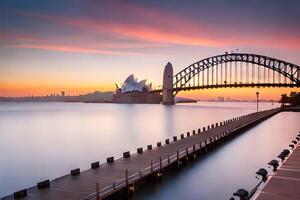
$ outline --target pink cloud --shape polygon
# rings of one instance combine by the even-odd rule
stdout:
[[[15,45],[1,45],[0,47],[10,48],[14,48],[33,49],[47,50],[54,51],[65,52],[80,53],[89,54],[108,55],[131,55],[129,56],[138,55],[145,55],[145,54],[137,52],[129,52],[113,51],[90,48],[83,48],[75,46],[68,46],[56,45],[52,45],[46,44],[48,45],[38,44],[37,45],[31,44],[27,44],[21,45],[23,44],[17,45],[19,44]]]
[[[245,45],[263,47],[294,49],[300,49],[299,42],[299,38],[291,37],[288,30],[273,32],[266,32],[265,34],[253,33],[255,30],[249,31],[245,30],[228,32],[224,27],[220,27],[216,24],[208,24],[203,21],[188,18],[169,11],[165,11],[155,8],[146,8],[132,3],[119,1],[118,4],[111,3],[110,7],[111,11],[108,16],[97,17],[92,11],[89,18],[80,16],[69,17],[58,15],[50,15],[26,13],[24,15],[45,20],[64,25],[64,27],[80,28],[79,32],[73,31],[73,34],[77,34],[76,39],[71,40],[69,35],[59,37],[63,38],[55,38],[55,41],[59,41],[59,44],[55,44],[50,40],[38,46],[49,46],[48,42],[53,46],[78,46],[77,49],[85,49],[85,51],[98,51],[99,47],[104,52],[118,52],[123,49],[129,49],[151,47],[165,47],[174,44],[193,46],[221,47]],[[98,41],[96,37],[83,41],[80,35],[82,33],[93,36],[100,35]],[[38,42],[39,38],[24,38],[20,37],[19,40]],[[100,37],[104,33],[110,36],[110,40],[106,41]],[[117,38],[131,39],[126,42],[120,42]],[[97,10],[97,5],[92,8]]]
[[[221,47],[242,45],[271,47],[273,48],[300,49],[299,45],[299,39],[296,37],[292,37],[287,30],[275,32],[270,31],[263,34],[259,32],[255,34],[255,30],[250,31],[242,30],[239,32],[227,32],[221,27],[217,27],[200,21],[194,22],[196,21],[168,12],[163,12],[157,9],[147,9],[140,6],[126,4],[125,8],[115,7],[115,8],[120,16],[124,10],[128,11],[122,14],[132,13],[135,18],[144,19],[145,23],[130,19],[125,20],[119,19],[112,19],[108,20],[82,17],[78,18],[72,18],[61,16],[52,16],[38,15],[38,17],[66,25],[82,28],[83,30],[101,33],[106,32],[116,36],[140,40],[146,42],[151,42],[167,44],[176,44],[194,46]]]

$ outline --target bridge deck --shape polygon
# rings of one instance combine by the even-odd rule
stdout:
[[[272,176],[270,180],[264,188],[256,199],[259,200],[299,200],[300,198],[300,146],[298,145],[294,151],[293,151],[291,156],[285,161],[281,167],[276,173],[274,176]]]
[[[238,130],[243,127],[256,122],[279,112],[279,109],[275,109],[266,111],[250,114],[220,126],[205,131],[198,134],[192,135],[183,139],[178,140],[169,144],[156,147],[151,150],[147,150],[140,154],[132,154],[130,158],[122,158],[115,160],[113,164],[102,163],[98,169],[91,169],[81,172],[81,174],[77,176],[66,175],[62,177],[52,180],[49,188],[39,190],[35,187],[28,189],[27,196],[25,199],[37,199],[50,200],[54,199],[58,200],[75,199],[95,199],[96,182],[99,182],[101,196],[104,197],[114,192],[115,190],[112,184],[114,181],[117,189],[125,187],[125,170],[128,169],[129,183],[137,180],[143,176],[149,174],[151,170],[150,165],[152,159],[154,166],[154,170],[158,170],[158,166],[160,166],[160,158],[162,158],[163,168],[171,163],[176,161],[177,155],[177,150],[179,150],[181,158],[185,154],[187,147],[190,153],[194,144],[197,150],[200,148],[199,142],[203,145],[206,140],[212,137],[216,137],[225,132],[230,133],[231,131]],[[6,198],[11,200],[12,196]]]

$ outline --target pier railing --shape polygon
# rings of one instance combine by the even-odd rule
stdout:
[[[203,148],[207,148],[207,146],[232,133],[233,132],[237,131],[259,120],[255,119],[251,119],[253,120],[249,120],[249,122],[242,125],[238,125],[235,127],[231,129],[229,129],[215,137],[212,137],[204,142],[196,144],[193,146],[180,151],[177,151],[177,153],[172,155],[167,158],[164,159],[160,162],[158,162],[146,168],[131,175],[126,178],[122,178],[103,188],[98,192],[93,193],[86,197],[82,199],[86,200],[90,200],[97,199],[97,195],[102,198],[107,196],[111,194],[112,193],[124,188],[129,185],[139,180],[140,179],[152,174],[156,173],[166,167],[193,153],[202,149]],[[271,109],[273,110],[268,110],[274,114],[280,111],[280,109]],[[265,116],[261,118],[269,117],[269,115]]]
[[[142,156],[144,163],[146,160],[146,164],[139,165],[141,166],[136,169],[130,168],[129,164],[126,168],[126,162],[139,162],[139,159],[128,160],[120,163],[122,168],[121,169],[124,173],[123,177],[118,175],[118,178],[112,174],[109,181],[101,182],[100,176],[95,182],[95,188],[94,193],[90,194],[90,184],[88,190],[88,194],[79,195],[76,193],[82,199],[90,200],[95,199],[101,199],[114,194],[114,193],[124,195],[125,189],[131,193],[135,183],[142,179],[151,180],[155,178],[161,179],[163,171],[168,171],[168,167],[177,168],[187,164],[187,160],[192,160],[196,158],[196,156],[206,153],[220,144],[237,135],[252,126],[281,111],[280,109],[276,108],[277,109],[268,110],[241,116],[230,119],[204,127],[198,128],[198,132],[194,130],[185,134],[181,134],[180,139],[177,140],[177,136],[173,136],[173,143],[169,139],[165,139],[166,147],[162,146],[161,142],[157,142],[157,149],[162,148],[167,148],[163,155],[160,151],[152,150],[152,145],[147,146],[147,152],[151,150],[156,152],[153,154],[151,153],[149,157],[147,155]],[[14,193],[14,196],[23,197],[28,196],[29,200],[34,195],[41,199],[40,197],[49,196],[49,193],[45,193],[37,190],[41,190],[41,188],[50,188],[46,190],[51,190],[50,181],[48,180],[37,184],[37,186],[29,189],[25,189]],[[70,176],[76,176],[80,175],[80,169],[78,168],[70,171]],[[114,165],[119,162],[114,162],[114,157],[108,157],[106,162],[110,165]],[[98,161],[91,164],[91,169],[101,168]],[[126,159],[130,157],[130,152],[123,152],[123,159]],[[143,148],[137,148],[137,154],[143,154]],[[103,169],[104,171],[111,168],[111,166],[105,165]],[[13,196],[8,196],[8,199],[12,199]],[[183,138],[186,142],[180,142]],[[196,136],[203,134],[203,137]],[[53,184],[55,184],[56,180],[53,180]],[[27,191],[32,194],[27,195]],[[188,141],[184,138],[190,138]],[[173,145],[169,148],[166,146]],[[120,169],[117,169],[118,174]],[[60,179],[61,181],[65,179]]]
[[[204,148],[212,142],[208,141],[206,144],[204,143],[195,144],[195,149],[194,147],[188,148],[185,150],[179,151],[178,154],[175,154],[167,158],[162,160],[162,163],[158,162],[140,171],[129,176],[127,180],[125,178],[118,180],[110,185],[101,189],[99,192],[99,197],[104,197],[113,192],[123,188],[127,186],[128,184],[132,184],[140,179],[149,175],[155,173],[172,164],[189,155],[202,148]],[[89,200],[96,199],[97,197],[97,192],[94,193],[83,199],[85,200]],[[214,141],[218,140],[216,137]]]

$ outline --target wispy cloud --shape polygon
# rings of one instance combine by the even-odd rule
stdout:
[[[172,27],[165,26],[163,25],[139,24],[128,22],[110,21],[106,21],[83,18],[71,18],[60,16],[45,16],[39,15],[40,18],[46,19],[61,24],[83,28],[87,31],[92,31],[101,33],[106,32],[120,36],[129,38],[142,40],[145,42],[156,42],[168,44],[193,45],[191,46],[211,46],[215,47],[220,46],[224,46],[235,43],[235,40],[230,38],[218,38],[208,37],[209,34],[206,32],[204,33],[199,30],[205,29],[203,24],[203,28],[199,28],[200,24],[196,24],[192,25],[191,23],[183,22],[179,23],[177,20],[177,25],[172,25]],[[158,20],[158,15],[152,18],[154,21]],[[167,24],[175,23],[172,21],[168,21]],[[163,19],[166,16],[159,16]],[[177,19],[171,19],[175,21]]]
[[[137,52],[129,52],[113,51],[97,49],[89,48],[82,48],[75,46],[68,46],[52,45],[48,45],[36,44],[38,45],[30,44],[23,44],[25,45],[19,44],[16,45],[0,45],[0,47],[11,48],[33,49],[47,50],[54,51],[65,52],[80,53],[89,54],[108,55],[127,55],[131,56],[138,55],[145,55],[145,54]]]
[[[241,23],[231,28],[236,31],[232,31],[230,27],[225,28],[219,24],[209,24],[202,20],[197,20],[176,14],[169,11],[165,11],[158,9],[147,9],[142,6],[127,3],[123,5],[114,7],[119,16],[106,19],[94,17],[85,17],[81,16],[75,17],[68,17],[60,15],[46,15],[34,14],[33,16],[59,24],[72,27],[76,27],[88,32],[105,33],[111,34],[112,36],[128,38],[141,41],[145,43],[150,42],[165,44],[175,44],[193,46],[220,47],[244,45],[254,46],[255,45],[276,48],[283,48],[300,49],[299,42],[299,37],[294,37],[288,30],[282,29],[276,31],[267,28],[259,31],[254,28],[249,30],[239,30]],[[132,17],[124,17],[130,13]]]

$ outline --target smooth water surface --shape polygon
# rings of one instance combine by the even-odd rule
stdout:
[[[179,200],[185,199],[192,200],[220,200],[229,199],[237,189],[242,188],[251,191],[259,181],[255,177],[255,172],[262,168],[266,168],[272,173],[267,164],[270,160],[275,159],[280,152],[285,148],[287,148],[290,143],[295,137],[300,129],[300,113],[288,112],[283,112],[272,117],[243,133],[243,134],[212,152],[207,154],[201,159],[191,164],[176,174],[174,173],[165,175],[161,184],[155,185],[149,185],[137,191],[134,196],[133,200],[168,200],[166,199]]]
[[[86,169],[90,168],[90,163],[96,161],[105,162],[106,158],[110,156],[121,157],[122,153],[128,150],[135,152],[137,147],[144,147],[148,144],[154,144],[176,135],[231,118],[256,111],[256,103],[249,102],[245,103],[230,102],[203,102],[195,104],[182,104],[174,106],[153,105],[107,104],[60,103],[0,103],[0,197],[10,194],[18,190],[32,186],[38,182],[47,179],[53,179],[68,173],[72,169],[77,168]],[[232,150],[227,150],[225,146],[224,151],[229,153],[215,154],[199,165],[195,165],[195,170],[188,171],[179,176],[187,177],[191,176],[200,182],[203,177],[195,178],[204,173],[208,174],[218,166],[229,170],[231,165],[236,165],[232,160]],[[228,180],[215,174],[208,180],[202,180],[214,186],[218,181],[228,185]],[[240,155],[252,155],[251,151],[256,148],[252,146],[247,149],[240,149],[236,147],[235,151]],[[260,103],[260,109],[268,109],[272,107],[271,103]],[[240,165],[247,165],[247,162],[254,162],[251,156],[249,160],[241,162],[235,161]],[[204,164],[209,163],[219,158],[222,163]],[[265,145],[273,145],[267,141],[263,141]],[[231,172],[236,174],[236,169]],[[196,169],[202,166],[201,170]],[[241,175],[241,179],[246,178]],[[286,124],[290,124],[289,120]],[[244,141],[246,145],[249,143]]]

